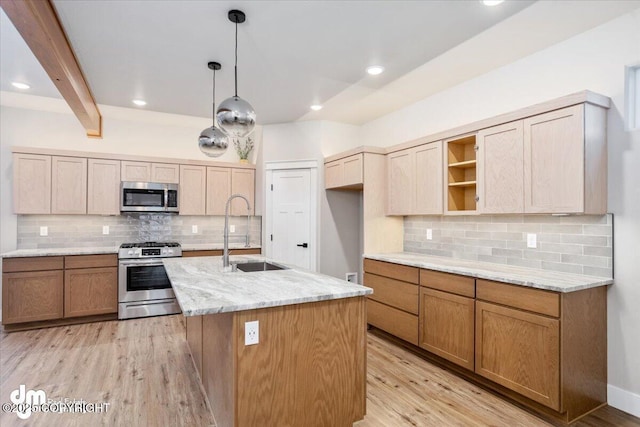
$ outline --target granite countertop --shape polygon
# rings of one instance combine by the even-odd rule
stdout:
[[[523,286],[548,290],[564,293],[613,284],[613,279],[592,276],[573,274],[491,263],[442,257],[413,253],[401,252],[403,253],[365,254],[365,258],[417,267],[437,271],[462,275]]]
[[[120,246],[107,246],[105,247],[80,247],[56,248],[21,249],[10,251],[0,254],[0,257],[5,258],[30,257],[47,256],[61,256],[101,254],[117,254]],[[196,250],[223,250],[223,243],[208,243],[206,244],[187,244],[181,245],[183,251]],[[229,245],[229,249],[255,249],[262,247],[259,245],[252,245],[248,248],[239,243],[234,243]]]
[[[162,260],[180,306],[185,316],[192,316],[239,311],[278,306],[368,295],[372,293],[372,289],[329,276],[294,267],[284,270],[245,273],[240,271],[223,271],[222,257],[192,257],[188,258],[171,258]],[[230,256],[231,262],[270,261],[264,257],[253,255]]]

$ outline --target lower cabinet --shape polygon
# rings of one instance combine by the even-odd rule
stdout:
[[[182,257],[191,257],[214,256],[223,256],[223,250],[219,250],[187,250],[182,252]],[[257,255],[261,254],[261,248],[248,248],[244,249],[230,249],[230,255]]]
[[[63,270],[54,270],[52,271],[36,271],[4,273],[2,284],[2,324],[10,324],[57,319],[63,317]]]
[[[113,313],[117,313],[118,309],[117,286],[117,267],[107,267],[103,268],[92,268],[69,270],[65,270],[64,299],[64,318]]]

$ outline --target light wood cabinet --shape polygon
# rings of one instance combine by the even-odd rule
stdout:
[[[68,318],[113,313],[118,313],[118,279],[117,256],[113,254],[105,254],[103,255],[89,255],[65,256],[64,301],[64,317]]]
[[[151,163],[145,162],[125,161],[121,161],[121,181],[142,182],[151,182]]]
[[[51,202],[51,214],[87,214],[87,159],[76,157],[66,157],[52,156]]]
[[[476,307],[476,373],[555,410],[560,411],[560,321],[556,319],[484,302],[478,300]]]
[[[325,164],[325,189],[332,189],[359,190],[363,188],[363,154],[361,153],[330,162]]]
[[[179,210],[179,215],[205,215],[206,211],[206,167],[202,166],[180,165]]]
[[[480,131],[477,136],[478,153],[477,154],[478,210],[480,214],[520,213],[524,212],[524,158],[524,148],[523,121],[516,121]]]
[[[445,210],[445,214],[464,214],[475,213],[477,207],[476,203],[478,199],[477,190],[477,180],[476,135],[472,134],[445,141],[446,152],[445,156],[445,180],[447,187],[447,192]]]
[[[206,202],[206,215],[224,215],[226,202],[231,194],[231,178],[232,180],[231,168],[215,167],[207,167]]]
[[[607,209],[607,160],[606,137],[606,109],[590,104],[581,104],[524,119],[524,213],[572,213],[605,214]]]
[[[182,254],[183,257],[189,257],[212,256],[223,256],[223,249],[215,249],[213,250],[191,250],[183,251]],[[242,255],[261,254],[261,248],[234,248],[230,250],[230,255]]]
[[[3,260],[2,295],[2,322],[4,325],[63,318],[63,257],[34,257],[32,258],[11,258]]]
[[[443,207],[442,160],[442,141],[437,141],[428,144],[424,144],[413,148],[392,153],[388,155],[388,198],[387,215],[417,215],[442,214]]]
[[[203,316],[185,316],[186,332],[186,338],[193,361],[199,376],[203,378],[202,366],[203,348]]]
[[[173,183],[178,184],[180,176],[180,168],[178,164],[152,163],[151,166],[151,182],[164,183]]]
[[[13,153],[13,210],[15,214],[47,214],[51,213],[51,156],[31,154]]]
[[[115,160],[93,159],[89,158],[88,163],[87,196],[87,214],[94,215],[118,215],[120,212],[120,161]]]
[[[249,214],[252,215],[255,211],[255,169],[242,169],[232,168],[231,187],[231,193],[243,195],[249,202],[250,209]],[[247,215],[247,207],[245,202],[241,199],[235,199],[231,202],[230,211],[230,215],[243,216]]]

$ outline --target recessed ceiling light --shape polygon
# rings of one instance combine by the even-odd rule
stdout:
[[[384,67],[377,65],[373,65],[375,66],[369,66],[366,70],[368,74],[373,75],[377,75],[381,74],[384,70]]]
[[[17,82],[13,82],[10,84],[16,88],[26,90],[26,89],[30,89],[30,87],[28,84]]]
[[[148,103],[146,101],[138,99],[135,99],[132,101],[135,105],[140,106],[144,106]]]
[[[482,3],[487,6],[495,6],[502,3],[505,0],[482,0]]]
[[[316,104],[309,107],[314,111],[318,111],[322,109],[324,107],[321,105]]]

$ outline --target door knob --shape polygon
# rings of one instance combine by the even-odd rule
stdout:
[[[307,248],[308,247],[308,243],[303,243],[301,244],[297,244],[298,248],[299,247]]]

